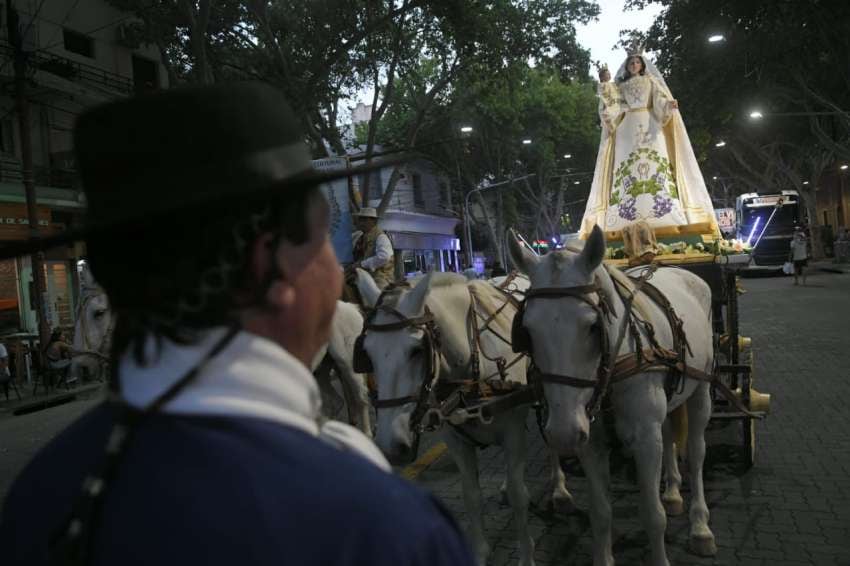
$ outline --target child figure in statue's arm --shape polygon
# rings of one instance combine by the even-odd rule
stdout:
[[[601,120],[608,130],[610,132],[616,129],[618,121],[617,119],[621,113],[622,104],[624,103],[618,85],[615,83],[611,82],[611,74],[606,66],[598,67],[599,77],[598,95],[600,99],[599,112]]]

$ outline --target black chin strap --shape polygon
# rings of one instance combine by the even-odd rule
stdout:
[[[69,516],[59,529],[52,534],[49,547],[51,564],[84,565],[91,562],[92,546],[107,487],[116,475],[119,467],[124,458],[131,440],[139,425],[148,417],[154,414],[175,397],[205,369],[211,360],[229,344],[240,330],[239,326],[232,326],[195,367],[190,370],[144,409],[136,410],[123,403],[117,404],[119,412],[105,446],[104,457],[97,471],[86,476]],[[113,377],[117,379],[117,362]]]

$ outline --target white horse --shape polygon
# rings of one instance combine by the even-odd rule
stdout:
[[[377,309],[370,324],[395,325],[378,330],[367,328],[363,347],[374,369],[378,393],[376,439],[378,445],[393,463],[412,462],[418,448],[419,430],[411,421],[424,400],[423,384],[427,382],[432,388],[470,379],[474,334],[472,324],[483,326],[479,317],[492,318],[490,326],[494,331],[480,330],[480,374],[482,380],[499,375],[497,363],[492,360],[502,357],[509,362],[515,358],[510,345],[499,338],[508,336],[516,309],[511,303],[497,313],[498,308],[506,302],[504,294],[486,281],[468,281],[460,274],[432,273],[417,280],[411,289],[398,288],[383,294],[368,273],[358,269],[358,289],[366,305]],[[477,445],[501,444],[505,451],[507,496],[514,513],[515,530],[519,541],[520,565],[533,565],[534,543],[528,531],[528,494],[524,481],[526,454],[526,424],[529,408],[526,404],[492,415],[492,419],[471,420],[443,427],[445,442],[461,473],[464,502],[470,518],[470,537],[480,563],[485,564],[490,548],[483,533],[482,499],[478,476]],[[572,498],[565,486],[565,477],[553,452],[552,463],[553,489],[551,497],[554,506],[572,508]],[[506,381],[526,384],[526,359],[505,369]],[[436,352],[429,351],[427,332],[438,333],[440,343]],[[426,320],[433,315],[435,330],[413,322]],[[472,293],[481,310],[474,309]],[[430,368],[428,360],[435,360],[436,368]]]
[[[329,405],[329,401],[338,397],[333,387],[331,372],[334,372],[339,380],[347,407],[349,423],[358,428],[368,436],[372,437],[372,424],[368,392],[365,375],[355,372],[352,366],[354,344],[363,327],[363,320],[357,305],[337,300],[337,306],[332,323],[330,341],[317,355],[311,368],[323,393],[323,408],[326,416],[333,417],[335,412]]]
[[[74,354],[70,374],[78,376],[84,373],[91,379],[104,379],[110,353],[112,333],[114,319],[106,293],[93,279],[88,269],[83,269],[80,274],[80,300],[76,310],[76,316],[72,346]]]
[[[626,306],[616,287],[625,288],[625,297],[634,286],[622,272],[601,265],[606,245],[601,231],[597,226],[580,252],[565,250],[539,257],[524,248],[515,237],[510,238],[510,253],[514,264],[531,278],[531,289],[549,288],[526,302],[523,324],[529,333],[534,362],[540,371],[549,410],[546,434],[561,455],[578,455],[589,481],[595,566],[613,565],[608,458],[602,418],[590,419],[586,410],[595,388],[557,383],[558,376],[581,383],[594,382],[602,359],[602,332],[608,332],[610,350],[615,349]],[[681,510],[680,480],[667,413],[686,402],[688,413],[688,459],[691,477],[690,547],[698,555],[715,555],[715,538],[709,527],[709,512],[705,501],[702,475],[705,452],[704,432],[712,411],[709,382],[685,377],[683,387],[667,401],[664,384],[667,371],[649,369],[612,384],[609,392],[618,435],[636,459],[642,521],[650,540],[650,564],[668,566],[664,540],[666,517],[659,491],[663,459],[666,483],[663,500],[668,509]],[[651,283],[666,296],[682,320],[692,354],[685,359],[688,367],[710,374],[713,362],[710,288],[702,279],[682,269],[661,268],[652,276]],[[673,350],[673,335],[667,317],[654,302],[638,292],[633,308],[654,327],[660,346]],[[627,337],[618,352],[609,351],[609,360],[635,351],[633,341]],[[597,305],[606,298],[612,312],[608,319]],[[557,295],[571,287],[577,295]],[[643,345],[649,344],[646,333],[641,330]],[[596,285],[598,290],[582,286]]]

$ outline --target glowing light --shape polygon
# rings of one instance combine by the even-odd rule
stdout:
[[[713,176],[712,178],[713,180],[717,180],[718,178],[717,176]]]
[[[461,127],[460,131],[464,133],[469,133],[473,131],[473,128],[470,126],[465,126]]]
[[[715,147],[720,148],[725,146],[726,144],[726,142],[721,140],[715,144]]]
[[[574,181],[573,184],[575,185],[579,185],[580,183],[580,181]]]
[[[848,169],[848,165],[846,164],[842,165],[840,167],[841,170],[846,170]]]
[[[724,40],[725,38],[723,35],[719,34],[713,34],[715,35],[711,35],[708,39],[708,42],[712,43],[716,43]]]
[[[748,116],[752,119],[759,119],[763,118],[763,114],[759,111],[752,111]]]
[[[566,159],[570,159],[572,156],[571,154],[567,153],[566,155],[565,153],[563,157]]]
[[[750,245],[751,241],[756,230],[760,222],[761,218],[762,217],[756,217],[756,220],[747,239],[746,244],[748,246]]]
[[[523,139],[522,142],[522,144],[526,145],[530,145],[532,142],[532,140],[530,139]]]
[[[801,184],[806,185],[810,184],[809,183],[809,181],[805,181]]]

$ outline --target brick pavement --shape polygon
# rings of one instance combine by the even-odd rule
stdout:
[[[791,278],[774,277],[743,280],[748,293],[740,297],[742,334],[753,337],[757,389],[772,394],[771,415],[757,426],[758,453],[756,467],[746,471],[740,464],[741,425],[713,423],[708,435],[708,459],[705,476],[706,496],[711,512],[711,526],[717,538],[718,555],[710,560],[687,553],[688,520],[686,516],[668,519],[668,555],[673,565],[768,565],[837,564],[850,565],[850,424],[845,407],[850,396],[850,341],[847,330],[850,319],[850,275],[816,273],[809,278],[810,287],[793,287]],[[537,566],[564,564],[591,564],[591,536],[586,511],[588,503],[585,478],[570,476],[567,483],[580,510],[566,517],[555,517],[538,506],[545,491],[547,475],[544,447],[537,434],[532,432],[527,478],[534,505],[530,527],[536,543]],[[503,475],[502,454],[497,447],[480,452],[482,486],[485,491],[485,524],[493,550],[491,565],[515,564],[518,559],[510,509],[500,503],[498,487]],[[614,518],[614,555],[618,564],[642,564],[647,540],[638,523],[637,491],[625,465],[612,474],[612,499]],[[465,519],[458,476],[451,460],[446,455],[419,475],[417,481],[438,494],[463,523]],[[686,472],[683,494],[687,503],[689,495]]]

